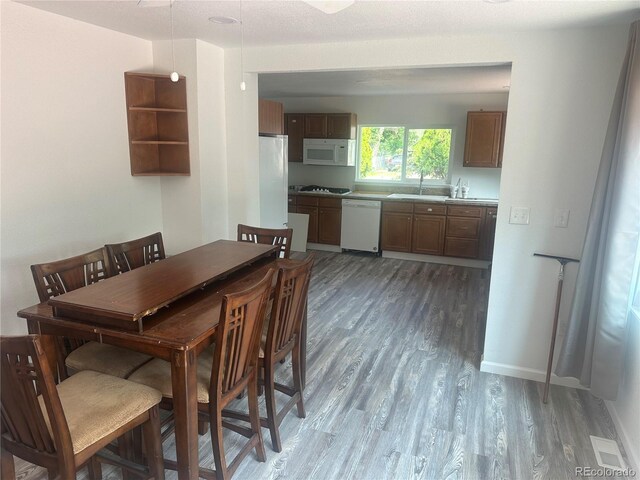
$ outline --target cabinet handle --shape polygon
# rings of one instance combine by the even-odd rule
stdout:
[[[492,215],[492,217],[493,219],[497,219],[497,215]]]
[[[432,208],[428,208],[427,210],[428,212],[432,212],[433,211]]]

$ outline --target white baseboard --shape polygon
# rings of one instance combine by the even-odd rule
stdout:
[[[531,380],[544,383],[546,376],[546,372],[540,370],[492,362],[491,362],[482,359],[480,369],[481,372],[498,374],[527,380]],[[586,388],[580,384],[577,379],[569,377],[559,377],[552,373],[551,378],[551,384],[586,390]]]
[[[461,258],[419,254],[388,251],[382,251],[382,258],[389,258],[403,260],[417,261],[431,263],[459,266],[475,268],[487,269],[491,262],[482,260],[468,259]]]
[[[629,467],[638,472],[640,472],[640,460],[637,455],[637,452],[632,448],[633,444],[630,436],[627,431],[627,428],[620,418],[613,402],[605,400],[605,404],[614,424],[619,437],[625,449],[627,459],[630,463]]]
[[[331,252],[337,253],[341,253],[342,249],[338,246],[334,245],[321,244],[313,243],[307,243],[307,250],[315,250]]]

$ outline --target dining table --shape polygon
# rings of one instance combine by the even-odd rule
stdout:
[[[219,240],[61,295],[19,311],[18,316],[25,319],[30,333],[68,337],[100,342],[130,349],[170,362],[175,428],[175,441],[178,479],[198,479],[197,356],[213,342],[215,330],[218,323],[223,296],[227,293],[243,290],[258,282],[270,268],[299,264],[297,260],[277,259],[278,246],[223,240]],[[301,367],[304,386],[306,374],[306,308],[301,331]]]

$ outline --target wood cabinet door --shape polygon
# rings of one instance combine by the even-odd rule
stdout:
[[[285,114],[285,132],[288,136],[288,162],[303,162],[303,149],[304,127],[304,114]]]
[[[320,207],[318,210],[318,243],[333,245],[340,245],[341,235],[341,209],[337,208],[332,208]]]
[[[280,135],[284,134],[284,112],[282,103],[272,101],[263,99],[259,99],[259,134]]]
[[[464,166],[471,167],[498,167],[500,163],[501,153],[502,129],[504,112],[468,112],[467,117],[467,124],[464,159]]]
[[[346,114],[327,114],[327,138],[336,139],[355,139],[356,127],[355,114],[348,113]]]
[[[298,205],[296,208],[296,212],[299,214],[308,214],[309,218],[307,242],[314,243],[318,243],[318,207],[308,206],[304,206]]]
[[[381,246],[382,250],[405,252],[411,252],[412,228],[412,214],[406,213],[383,212],[382,217],[382,225]]]
[[[484,260],[491,260],[493,256],[495,237],[495,233],[497,217],[497,208],[487,208],[485,220],[482,231],[481,239],[480,258]]]
[[[476,239],[448,237],[446,237],[445,241],[444,255],[448,256],[477,259],[478,257],[479,243]]]
[[[327,114],[304,114],[304,138],[327,138]]]
[[[413,220],[413,233],[412,252],[421,254],[442,255],[444,250],[445,231],[446,217],[434,215],[414,215]]]

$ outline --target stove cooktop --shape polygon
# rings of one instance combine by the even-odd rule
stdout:
[[[329,187],[320,186],[316,185],[308,185],[301,188],[300,191],[303,192],[326,193],[329,193],[342,195],[346,194],[351,193],[351,190],[347,188]]]

